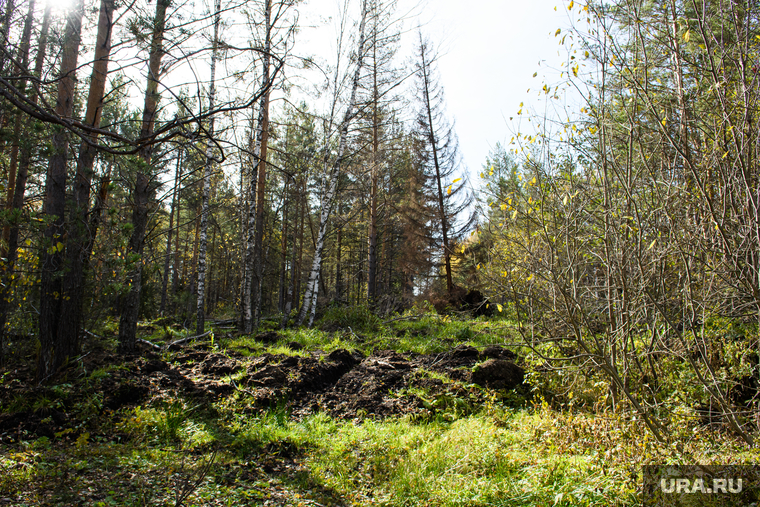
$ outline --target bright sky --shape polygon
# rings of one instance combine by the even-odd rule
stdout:
[[[401,56],[407,58],[412,55],[417,37],[415,28],[418,24],[438,49],[440,57],[438,67],[445,93],[449,117],[455,121],[464,163],[473,175],[478,173],[492,147],[498,142],[506,144],[512,136],[509,117],[515,117],[521,102],[525,103],[524,113],[530,109],[543,110],[539,92],[545,78],[549,84],[558,80],[560,63],[567,57],[554,34],[557,29],[568,25],[567,9],[561,0],[398,0],[397,16],[411,14],[405,28],[413,31],[402,39]],[[334,60],[336,20],[344,0],[309,0],[300,7],[302,24],[313,25],[313,29],[305,28],[298,37],[305,37],[312,52],[330,61]],[[359,1],[353,0],[353,15],[358,15]]]
[[[456,121],[456,128],[465,164],[473,174],[479,172],[491,148],[498,142],[506,144],[512,136],[509,117],[515,117],[522,101],[527,108],[543,109],[543,105],[539,104],[543,78],[551,83],[558,79],[560,63],[565,60],[566,54],[554,34],[557,28],[568,25],[567,11],[560,0],[429,0],[421,15],[429,19],[428,30],[433,41],[440,41],[441,53],[439,68],[446,95],[448,112]]]

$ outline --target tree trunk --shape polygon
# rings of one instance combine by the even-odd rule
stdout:
[[[166,308],[168,285],[170,261],[172,254],[171,250],[174,231],[174,219],[175,211],[177,206],[178,188],[180,184],[182,165],[182,151],[178,149],[172,200],[170,208],[169,227],[167,238],[162,285],[161,301],[160,306],[160,314],[163,315]],[[175,257],[175,265],[172,270],[176,275],[176,254]],[[175,287],[174,280],[173,280],[173,291]],[[178,242],[174,249],[178,249]]]
[[[288,218],[287,216],[289,200],[289,179],[287,179],[284,186],[283,194],[283,201],[281,243],[281,253],[278,292],[278,310],[280,313],[284,312],[285,304],[285,289],[287,262],[287,245],[288,223]]]
[[[3,344],[5,332],[5,326],[10,308],[10,293],[16,261],[18,256],[19,228],[22,218],[22,212],[26,186],[31,160],[33,144],[29,139],[24,139],[20,146],[20,160],[13,190],[13,196],[10,205],[10,226],[8,230],[6,257],[2,272],[2,284],[0,290],[0,365],[4,360]],[[51,4],[49,2],[45,9],[39,39],[35,65],[34,76],[40,77],[46,53],[49,24],[51,13]],[[38,96],[36,88],[32,87],[32,91],[29,95],[29,99],[33,106],[38,103]],[[34,119],[27,116],[22,132],[30,132]]]
[[[2,33],[0,33],[0,75],[5,75],[5,67],[8,51],[8,45],[12,16],[15,9],[14,0],[7,0],[3,13],[3,18]]]
[[[378,91],[377,42],[377,31],[376,27],[372,30],[373,38],[373,72],[372,125],[372,157],[370,197],[368,244],[368,291],[367,295],[369,307],[374,307],[377,296],[377,222],[378,189],[379,115],[378,107],[379,97]]]
[[[326,237],[328,222],[337,192],[337,187],[346,144],[349,124],[354,116],[354,109],[356,101],[356,94],[359,83],[360,71],[363,63],[365,35],[365,24],[367,12],[367,2],[364,0],[362,4],[362,14],[359,28],[360,32],[357,55],[357,64],[353,78],[350,100],[341,125],[338,151],[332,168],[329,172],[329,187],[323,199],[322,210],[320,217],[320,224],[311,271],[309,277],[303,303],[295,325],[302,325],[307,315],[309,315],[309,325],[312,325],[316,310],[317,292],[321,270],[322,257]],[[324,173],[328,175],[327,158],[325,159]]]
[[[243,294],[243,332],[251,333],[259,315],[261,303],[260,291],[261,287],[261,261],[262,251],[261,244],[263,237],[263,220],[266,167],[266,155],[268,138],[270,71],[271,31],[271,0],[265,0],[265,33],[262,84],[263,94],[260,101],[258,118],[253,153],[254,164],[249,185],[249,206],[245,279]]]
[[[429,86],[429,75],[428,71],[430,62],[426,61],[426,54],[423,50],[421,53],[422,62],[424,91],[424,102],[428,119],[429,131],[429,140],[433,157],[436,178],[438,203],[441,223],[443,242],[443,249],[447,291],[450,295],[453,290],[453,285],[451,268],[450,253],[448,238],[449,229],[445,210],[443,189],[439,162],[437,140],[433,125],[432,109]]]
[[[197,288],[196,321],[196,334],[200,335],[205,332],[205,310],[204,306],[205,298],[206,254],[211,172],[213,167],[213,152],[214,144],[213,140],[214,130],[214,116],[209,117],[208,138],[206,149],[206,158],[204,171],[202,204],[200,222],[200,229]],[[215,81],[216,65],[218,57],[218,44],[221,4],[221,0],[216,0],[215,8],[214,37],[212,45],[211,75],[209,93],[209,110],[213,110],[215,101]]]
[[[79,334],[82,318],[82,307],[84,295],[85,268],[89,263],[89,246],[95,239],[89,227],[88,214],[94,161],[97,151],[95,147],[83,141],[80,148],[74,185],[74,202],[70,214],[69,235],[66,247],[66,265],[63,278],[63,298],[61,304],[61,316],[58,327],[58,339],[64,346],[69,354],[77,351]],[[111,39],[113,20],[114,0],[101,0],[96,47],[85,118],[85,123],[98,129],[100,124],[111,46]],[[96,133],[91,139],[94,143],[97,139]]]
[[[177,196],[177,208],[176,212],[177,218],[177,222],[175,234],[175,245],[174,258],[172,268],[172,296],[176,296],[178,290],[179,280],[180,250],[180,237],[181,205],[181,173],[180,178],[177,184],[176,190]],[[176,309],[176,305],[172,303],[172,309]]]
[[[43,249],[40,258],[41,279],[40,294],[40,349],[38,359],[37,379],[40,383],[50,377],[67,359],[71,352],[70,347],[57,343],[56,336],[59,322],[62,285],[61,272],[63,256],[64,223],[67,161],[68,155],[69,131],[62,127],[56,127],[52,140],[53,153],[49,162],[48,168],[43,212],[48,224],[44,232]],[[84,0],[78,0],[68,14],[61,58],[60,76],[58,84],[58,92],[55,111],[61,117],[70,118],[73,113],[76,84],[76,73],[81,34],[81,28],[84,9]]]
[[[15,111],[14,116],[14,124],[6,190],[6,206],[8,210],[13,210],[13,200],[18,164],[19,149],[22,142],[22,121],[24,114],[20,111]],[[26,92],[28,69],[27,71],[29,55],[31,35],[35,6],[35,0],[30,0],[19,49],[20,54],[17,58],[19,65],[14,73],[19,79],[16,86],[22,93]],[[5,226],[3,230],[3,238],[5,242],[3,249],[7,246],[10,233],[10,226]],[[7,257],[7,251],[5,251],[3,256]]]
[[[306,186],[306,178],[302,176],[301,186],[299,195],[300,211],[300,220],[298,236],[298,257],[294,263],[293,274],[293,278],[295,282],[293,296],[291,300],[294,306],[300,301],[301,295],[301,284],[304,248],[305,215],[309,212],[309,207],[307,199]]]
[[[132,217],[133,228],[128,247],[132,265],[127,283],[129,288],[124,300],[119,327],[119,347],[122,352],[130,352],[135,350],[137,325],[142,284],[142,256],[149,211],[148,207],[153,189],[149,172],[152,155],[152,144],[147,144],[139,153],[144,166],[139,169],[136,178],[132,199],[133,212]],[[164,54],[163,42],[167,8],[171,0],[157,0],[150,51],[148,76],[140,137],[145,140],[153,134],[157,105],[159,100],[158,83],[161,61]]]

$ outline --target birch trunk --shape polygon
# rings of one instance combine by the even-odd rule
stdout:
[[[204,173],[199,245],[197,289],[196,322],[196,330],[198,335],[203,334],[205,329],[205,290],[207,235],[209,207],[210,187],[211,174],[213,166],[213,155],[214,115],[209,118],[208,136]],[[216,0],[215,8],[214,37],[212,45],[211,73],[209,95],[209,110],[213,110],[215,102],[215,81],[216,65],[218,58],[218,44],[221,4],[221,0]]]
[[[153,187],[149,171],[152,155],[152,145],[148,144],[138,153],[145,166],[137,173],[133,195],[132,234],[127,247],[133,262],[127,283],[129,288],[124,300],[119,327],[119,347],[122,352],[130,352],[136,348],[136,337],[142,281],[142,256],[148,219],[148,207]],[[157,0],[150,51],[148,75],[140,138],[147,139],[153,134],[157,107],[160,96],[158,89],[158,83],[161,61],[164,54],[163,43],[167,9],[171,0]]]
[[[295,325],[302,325],[308,313],[309,317],[309,327],[313,324],[316,308],[317,292],[321,270],[322,258],[326,236],[329,217],[331,213],[337,191],[337,187],[346,144],[349,124],[353,118],[360,73],[363,63],[365,35],[365,26],[367,11],[367,2],[364,0],[362,4],[362,14],[359,28],[360,32],[357,55],[357,65],[354,73],[350,98],[348,106],[340,128],[340,137],[337,155],[332,167],[329,171],[329,186],[323,200],[319,230],[316,243],[314,257],[301,310]],[[328,174],[328,162],[326,156],[325,160],[324,173]]]
[[[288,225],[289,191],[289,186],[290,180],[287,179],[284,186],[283,195],[282,220],[281,243],[281,253],[279,279],[278,290],[278,311],[282,313],[285,307],[285,290],[287,263],[287,245]],[[287,144],[285,150],[287,153]]]
[[[62,283],[60,272],[63,262],[64,217],[65,209],[66,175],[69,139],[69,132],[65,128],[57,127],[52,138],[52,154],[48,167],[43,211],[48,224],[44,233],[43,250],[40,257],[41,278],[40,295],[40,347],[37,369],[37,379],[40,383],[51,376],[66,359],[57,347],[56,336],[60,311]],[[76,84],[76,73],[81,34],[82,19],[84,10],[84,0],[78,0],[68,13],[61,59],[56,106],[55,111],[59,116],[69,118],[73,114]]]
[[[160,314],[163,315],[166,307],[168,292],[168,285],[170,261],[172,254],[171,250],[174,231],[174,217],[177,205],[178,189],[181,177],[181,171],[182,155],[180,150],[178,150],[177,159],[175,170],[175,177],[171,204],[170,208],[169,227],[167,238],[162,285],[162,289],[160,307]],[[176,264],[173,270],[176,274]],[[179,244],[175,244],[176,250]]]
[[[261,254],[261,248],[256,249],[258,236],[257,219],[260,204],[263,218],[263,203],[258,203],[258,196],[264,192],[259,190],[260,183],[263,191],[264,182],[259,183],[259,172],[263,172],[260,179],[264,180],[264,169],[266,150],[266,143],[268,139],[268,114],[270,79],[271,21],[271,0],[266,0],[265,7],[265,32],[262,86],[263,94],[261,98],[253,152],[254,166],[252,170],[248,189],[249,195],[248,229],[247,233],[245,265],[245,276],[243,292],[243,313],[242,324],[243,332],[247,334],[253,331],[254,321],[258,316],[258,309],[252,305],[252,292],[256,292],[256,307],[260,304],[259,293],[260,289],[259,270],[260,263],[257,259]]]

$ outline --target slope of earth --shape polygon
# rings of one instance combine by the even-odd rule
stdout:
[[[650,460],[660,452],[637,422],[556,411],[537,399],[526,379],[535,377],[520,348],[504,345],[506,335],[494,332],[488,323],[470,321],[423,325],[403,323],[379,333],[340,328],[331,331],[303,330],[234,337],[218,332],[216,340],[187,344],[177,350],[157,351],[148,346],[130,358],[113,354],[114,341],[93,339],[85,345],[88,351],[49,385],[35,386],[31,371],[21,364],[3,373],[0,385],[0,506],[141,505],[193,506],[294,505],[634,505],[638,502],[636,467],[644,458],[637,442],[646,442]],[[153,334],[166,333],[157,326]]]

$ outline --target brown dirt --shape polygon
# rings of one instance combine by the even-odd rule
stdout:
[[[41,436],[52,438],[58,433],[75,425],[79,416],[75,408],[85,397],[100,396],[100,409],[113,411],[146,403],[154,399],[182,397],[211,402],[239,391],[250,397],[251,411],[281,406],[298,418],[320,411],[342,418],[381,418],[398,415],[431,413],[431,400],[444,395],[463,397],[476,401],[486,395],[473,384],[496,389],[510,389],[522,383],[522,369],[513,362],[516,358],[512,352],[497,346],[488,347],[482,351],[462,345],[444,353],[423,355],[378,349],[366,357],[360,352],[341,349],[328,353],[314,352],[306,356],[264,355],[254,358],[218,353],[201,344],[177,353],[170,364],[152,351],[146,350],[141,355],[124,359],[103,353],[93,354],[63,374],[59,381],[70,383],[69,395],[62,396],[51,387],[24,387],[32,384],[28,371],[11,374],[0,387],[0,441]],[[89,386],[79,386],[93,370],[109,364],[114,365],[105,377]],[[428,372],[443,374],[455,382],[444,382]],[[424,398],[408,392],[411,387],[424,394]],[[47,400],[36,405],[33,400]],[[20,408],[12,411],[13,402]]]

